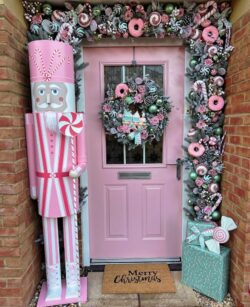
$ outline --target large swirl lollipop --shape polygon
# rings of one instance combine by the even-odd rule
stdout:
[[[78,114],[73,112],[68,112],[70,113],[63,113],[59,119],[59,129],[62,134],[66,136],[73,137],[74,137],[82,131],[83,127],[83,118],[82,114]]]

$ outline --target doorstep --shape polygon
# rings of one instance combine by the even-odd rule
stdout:
[[[175,293],[147,294],[102,294],[101,290],[102,284],[103,272],[90,272],[88,275],[88,303],[81,306],[84,307],[103,307],[107,306],[112,307],[166,307],[198,307],[199,305],[198,301],[193,290],[184,285],[180,283],[181,276],[181,272],[173,271],[171,273],[175,281],[177,292]]]

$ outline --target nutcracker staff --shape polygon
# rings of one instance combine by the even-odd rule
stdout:
[[[29,42],[29,56],[33,113],[25,115],[30,186],[31,198],[38,200],[39,213],[42,217],[44,237],[47,282],[46,301],[54,301],[62,299],[62,288],[58,230],[58,218],[63,218],[63,228],[66,274],[66,282],[65,299],[76,298],[80,297],[81,289],[79,263],[77,212],[79,207],[78,194],[78,178],[85,169],[86,165],[85,142],[83,122],[83,114],[76,113],[74,85],[73,52],[71,46],[61,42],[44,40]]]

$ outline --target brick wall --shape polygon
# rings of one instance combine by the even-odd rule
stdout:
[[[227,133],[227,142],[224,159],[225,169],[222,184],[222,189],[224,198],[223,203],[223,214],[230,216],[235,220],[238,225],[238,229],[231,234],[230,245],[232,249],[230,291],[236,302],[236,307],[246,306],[250,306],[250,296],[248,292],[250,281],[250,10],[233,24],[233,29],[232,44],[235,48],[230,59],[228,72],[226,80],[227,105],[226,109],[225,130]]]
[[[37,203],[31,201],[29,195],[24,122],[24,115],[28,108],[30,103],[28,67],[27,54],[24,47],[26,42],[26,29],[12,14],[4,5],[0,5],[0,244],[0,306],[18,306],[22,307],[27,306],[31,298],[40,279],[40,259],[41,249],[33,242],[40,230],[39,219],[37,215]]]

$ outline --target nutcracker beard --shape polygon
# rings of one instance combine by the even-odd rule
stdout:
[[[45,112],[45,120],[46,126],[50,132],[52,132],[57,133],[58,131],[57,112],[56,114],[56,112],[48,111],[50,112]]]

